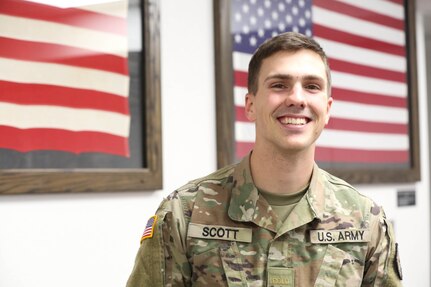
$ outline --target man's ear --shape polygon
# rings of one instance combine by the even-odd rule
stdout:
[[[329,122],[330,117],[330,113],[333,101],[333,98],[331,97],[328,98],[327,107],[327,111],[325,124],[327,125]]]
[[[248,120],[254,122],[256,119],[255,102],[255,95],[250,93],[247,93],[245,97],[245,114]]]

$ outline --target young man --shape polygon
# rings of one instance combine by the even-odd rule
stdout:
[[[156,286],[401,286],[401,271],[392,229],[380,207],[359,193],[350,185],[318,168],[314,161],[315,143],[327,122],[333,100],[330,94],[330,73],[325,53],[316,41],[296,33],[286,33],[268,40],[256,51],[249,65],[248,91],[245,108],[247,118],[256,123],[256,142],[253,151],[238,164],[226,167],[206,177],[193,181],[172,193],[160,206],[155,216],[149,219],[129,282],[128,287]]]

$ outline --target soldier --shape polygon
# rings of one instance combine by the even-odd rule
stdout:
[[[128,281],[127,287],[160,286],[400,286],[402,275],[392,228],[381,208],[368,198],[360,194],[348,183],[320,169],[314,161],[315,143],[328,121],[332,102],[330,72],[325,53],[314,40],[297,33],[288,32],[275,37],[264,43],[253,56],[249,65],[248,91],[245,107],[247,118],[256,123],[256,139],[253,151],[239,163],[221,169],[203,178],[192,181],[175,191],[162,202],[155,215],[148,221],[132,273]]]

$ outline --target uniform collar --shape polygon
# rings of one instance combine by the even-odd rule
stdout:
[[[235,166],[233,174],[234,185],[230,202],[228,213],[230,218],[235,221],[246,222],[252,222],[259,226],[272,231],[277,232],[280,228],[282,224],[277,219],[276,215],[266,200],[259,194],[258,190],[253,181],[250,168],[250,154],[242,159],[242,161]],[[289,224],[290,229],[307,223],[315,218],[322,218],[325,205],[325,190],[321,178],[320,170],[315,163],[309,189],[306,194],[291,213],[300,212],[302,216]]]
[[[248,222],[253,222],[257,225],[275,232],[279,228],[276,214],[270,207],[267,201],[259,194],[258,190],[253,181],[250,168],[250,153],[235,167],[233,175],[234,181],[234,187],[232,190],[232,194],[228,212],[230,218],[235,221]]]
[[[326,198],[332,195],[328,194],[328,189],[325,189],[325,181],[323,178],[322,172],[316,163],[315,163],[313,168],[313,172],[312,177],[310,183],[309,189],[305,197],[316,218],[323,219],[323,215],[325,211],[326,205]]]
[[[313,171],[311,179],[309,188],[307,192],[303,198],[299,201],[293,210],[292,210],[287,219],[278,230],[278,236],[292,230],[309,223],[316,219],[318,220],[322,220],[325,211],[326,205],[326,201],[327,197],[332,195],[325,189],[324,182],[322,179],[322,175],[321,171],[316,164],[314,164]]]

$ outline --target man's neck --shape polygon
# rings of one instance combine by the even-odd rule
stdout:
[[[252,152],[250,161],[251,171],[255,185],[260,189],[262,189],[268,192],[280,194],[291,194],[300,191],[308,185],[312,174],[314,163],[314,152],[305,155],[302,153],[282,154],[275,152],[262,151],[257,149]]]

